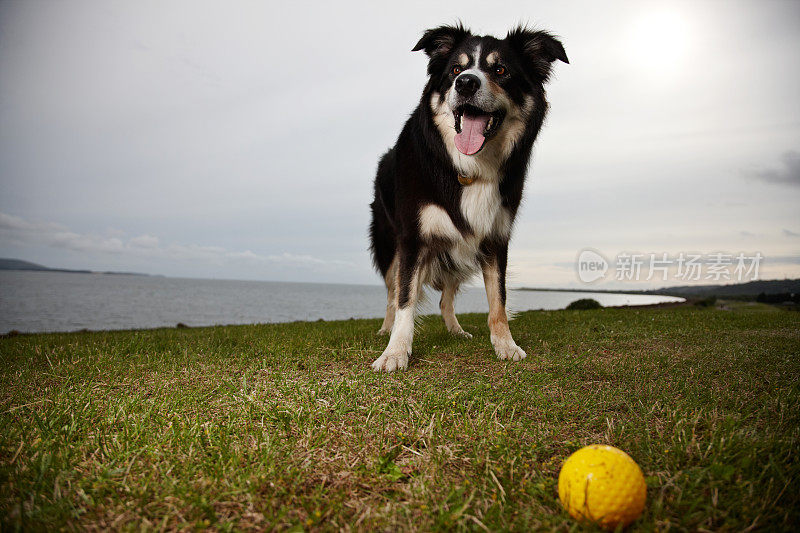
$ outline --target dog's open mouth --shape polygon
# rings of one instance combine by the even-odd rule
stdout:
[[[465,155],[473,155],[479,152],[485,144],[486,139],[491,138],[501,126],[505,113],[501,111],[489,112],[467,104],[459,107],[454,111],[456,133],[455,140],[456,148]]]

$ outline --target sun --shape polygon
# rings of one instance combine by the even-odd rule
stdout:
[[[630,58],[636,67],[658,78],[668,78],[677,74],[685,58],[689,45],[689,28],[686,18],[676,11],[668,9],[648,10],[638,15],[633,21],[629,37],[625,46],[630,50]]]

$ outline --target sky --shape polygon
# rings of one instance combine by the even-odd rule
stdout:
[[[460,20],[475,33],[502,36],[520,21],[558,34],[571,62],[557,64],[547,89],[551,110],[537,143],[510,249],[510,281],[513,286],[582,287],[575,264],[581,250],[592,249],[612,263],[608,274],[594,284],[600,288],[685,285],[673,264],[666,279],[620,279],[620,255],[698,254],[706,264],[713,253],[761,255],[759,279],[800,278],[800,2],[370,2],[111,1],[29,2],[4,0],[0,2],[0,255],[63,268],[133,271],[184,277],[379,284],[367,251],[368,208],[377,160],[393,143],[425,85],[426,56],[410,50],[426,28]]]

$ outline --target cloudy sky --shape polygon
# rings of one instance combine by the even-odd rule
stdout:
[[[366,236],[371,185],[377,159],[394,141],[424,86],[426,57],[410,51],[424,29],[459,19],[476,32],[501,35],[521,20],[561,36],[571,64],[558,64],[548,91],[552,111],[536,146],[524,202],[511,244],[514,285],[577,286],[574,262],[580,250],[591,247],[611,259],[621,253],[762,253],[762,278],[800,277],[800,2],[457,2],[176,2],[28,2],[0,1],[0,257],[14,257],[57,267],[139,271],[173,276],[379,284],[370,266]]]

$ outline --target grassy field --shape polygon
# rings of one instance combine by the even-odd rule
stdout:
[[[570,453],[588,443],[606,443],[625,449],[641,466],[649,484],[646,512],[633,528],[644,530],[791,530],[800,520],[800,314],[758,304],[739,304],[726,308],[612,309],[521,313],[512,325],[516,340],[530,354],[522,364],[496,361],[490,345],[484,315],[463,315],[461,322],[476,338],[467,341],[450,337],[436,316],[423,319],[408,372],[378,376],[368,368],[387,340],[375,336],[379,320],[22,336],[0,339],[0,529],[219,529],[487,530],[580,529],[559,506],[556,489],[559,466]]]

